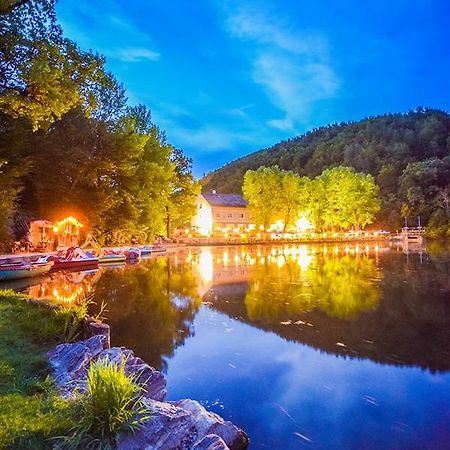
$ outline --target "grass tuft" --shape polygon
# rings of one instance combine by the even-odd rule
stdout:
[[[124,365],[116,365],[105,359],[97,361],[89,367],[87,382],[87,393],[79,398],[79,421],[73,429],[73,434],[66,440],[68,448],[105,449],[115,449],[117,434],[121,432],[132,432],[137,430],[151,417],[142,399],[143,388],[138,384],[135,376],[126,375]]]

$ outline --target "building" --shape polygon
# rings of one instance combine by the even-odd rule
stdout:
[[[42,251],[53,250],[57,248],[66,248],[72,246],[76,246],[80,244],[80,233],[83,226],[76,218],[69,216],[58,222],[53,222],[46,220],[39,220],[31,221],[28,236],[28,240],[32,248],[42,250]]]
[[[196,213],[192,220],[191,224],[194,231],[204,236],[218,235],[222,235],[230,233],[241,233],[249,231],[252,227],[250,213],[247,207],[248,205],[247,201],[240,194],[224,194],[213,192],[207,193],[200,193],[196,200]]]

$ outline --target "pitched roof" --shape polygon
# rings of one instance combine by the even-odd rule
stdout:
[[[208,203],[212,206],[240,207],[245,207],[249,204],[243,197],[242,195],[238,194],[232,194],[210,193],[202,193],[203,196]]]

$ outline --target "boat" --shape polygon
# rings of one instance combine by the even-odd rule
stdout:
[[[129,248],[129,249],[124,252],[124,253],[126,257],[127,261],[137,261],[140,259],[141,255],[141,250],[138,248]]]
[[[156,245],[152,246],[144,246],[140,248],[141,254],[142,256],[146,256],[150,255],[154,253],[163,253],[167,252],[167,248],[161,245]]]
[[[10,263],[0,264],[0,281],[13,280],[27,278],[37,277],[45,274],[49,272],[52,268],[54,264],[53,261],[49,261],[41,262],[37,261],[35,262],[16,262]]]
[[[97,267],[100,259],[87,252],[83,251],[79,246],[69,248],[65,251],[61,251],[54,255],[45,255],[37,260],[41,262],[48,261],[52,261],[54,262],[52,270],[76,269],[80,269]]]
[[[107,264],[124,262],[127,260],[127,256],[122,252],[117,252],[113,250],[104,250],[99,258],[99,263],[102,264]]]

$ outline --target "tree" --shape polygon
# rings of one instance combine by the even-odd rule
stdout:
[[[103,71],[104,58],[90,52],[81,51],[75,43],[63,37],[62,31],[56,20],[54,0],[36,0],[12,2],[4,0],[0,7],[0,110],[14,117],[24,117],[30,120],[34,129],[46,128],[73,108],[80,107],[88,114],[95,110],[97,102],[94,94],[96,86],[112,84],[112,79]]]
[[[278,167],[267,168],[261,167],[255,171],[250,170],[246,172],[242,189],[245,198],[248,202],[248,206],[251,212],[252,220],[256,225],[260,225],[266,230],[276,220],[281,202],[279,197],[280,189],[280,171]]]
[[[200,183],[196,181],[192,173],[192,159],[188,157],[179,149],[173,147],[170,160],[174,166],[174,174],[171,183],[170,193],[166,209],[166,233],[167,237],[171,237],[173,228],[180,228],[189,225],[191,219],[195,213],[195,200],[201,189]]]
[[[366,175],[356,172],[350,167],[341,166],[325,170],[318,178],[324,185],[323,211],[324,224],[332,228],[336,227],[345,228],[354,227],[359,229],[372,222],[380,207],[380,201],[378,195],[379,189],[371,175]]]

